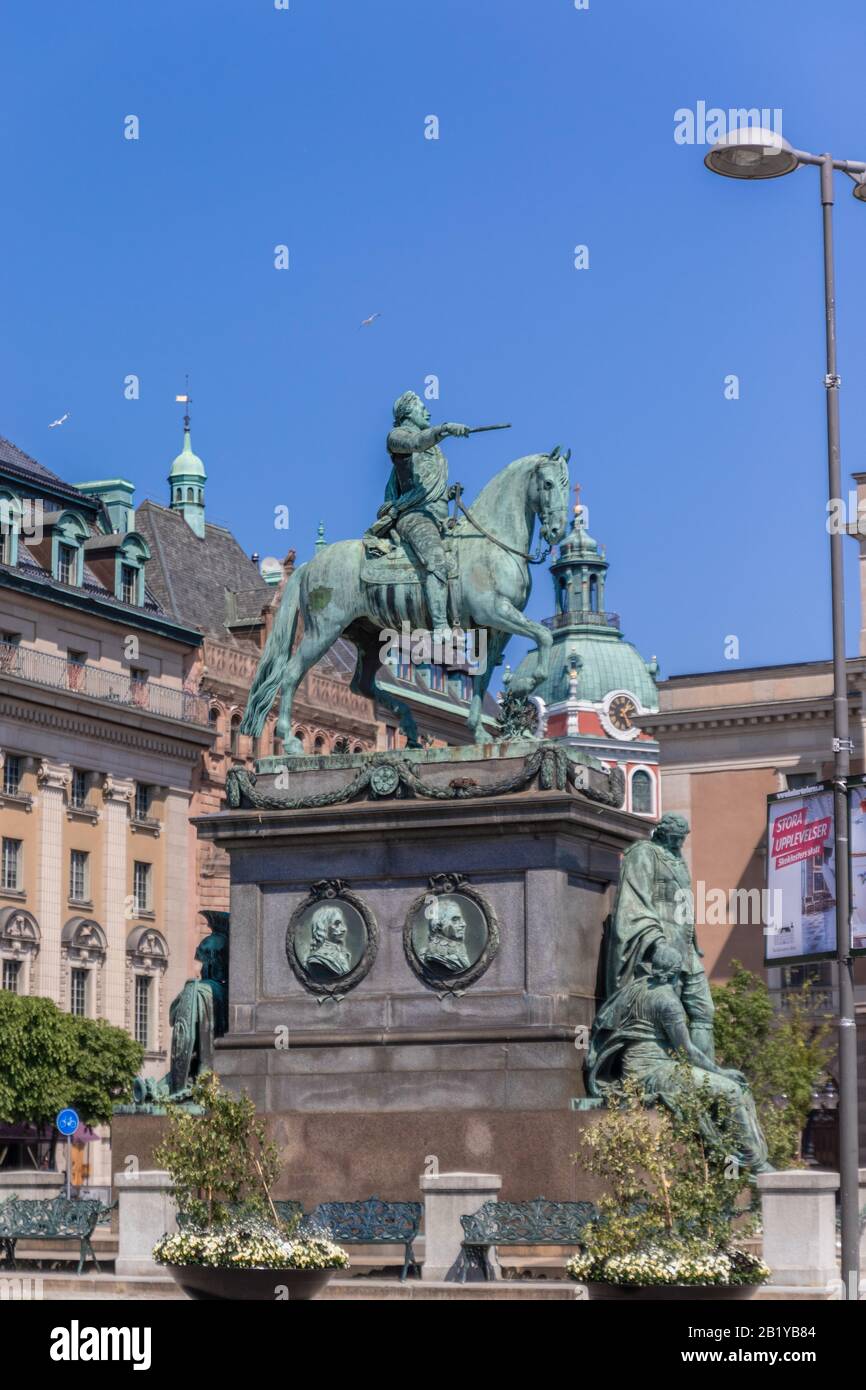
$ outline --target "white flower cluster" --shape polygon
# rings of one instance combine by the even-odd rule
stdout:
[[[650,1286],[655,1285],[725,1285],[758,1284],[769,1278],[770,1270],[759,1258],[743,1251],[715,1249],[703,1243],[696,1243],[682,1248],[653,1245],[625,1253],[600,1257],[588,1252],[580,1252],[569,1260],[566,1267],[569,1277],[582,1282],[589,1281],[622,1285]]]
[[[158,1263],[182,1266],[191,1265],[224,1268],[249,1268],[315,1270],[348,1267],[349,1261],[346,1252],[334,1242],[322,1237],[286,1237],[275,1228],[242,1229],[230,1227],[204,1230],[183,1230],[160,1238],[153,1250],[153,1257]]]

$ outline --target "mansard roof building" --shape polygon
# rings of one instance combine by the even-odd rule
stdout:
[[[71,1012],[104,1018],[134,1033],[145,1049],[145,1072],[161,1075],[168,1069],[170,1038],[167,1007],[191,972],[190,919],[194,909],[194,868],[189,859],[188,821],[201,754],[212,744],[207,705],[188,680],[203,638],[195,626],[165,608],[149,582],[150,545],[134,524],[129,503],[133,487],[124,480],[73,487],[5,439],[0,439],[0,674],[2,858],[0,865],[0,987],[49,997]],[[107,1137],[87,1147],[90,1183],[108,1182]]]

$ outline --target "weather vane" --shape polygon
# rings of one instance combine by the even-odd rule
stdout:
[[[189,376],[187,372],[185,375],[186,388],[185,393],[176,395],[176,403],[184,403],[186,407],[184,418],[184,428],[188,431],[190,424],[190,417],[189,408],[192,399],[189,393]]]

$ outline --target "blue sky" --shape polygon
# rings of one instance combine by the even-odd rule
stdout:
[[[149,0],[148,4],[7,5],[0,21],[3,196],[0,267],[0,431],[70,481],[123,474],[160,501],[181,430],[174,396],[191,373],[194,446],[208,465],[208,516],[231,525],[248,551],[309,554],[321,518],[331,539],[359,534],[374,514],[388,473],[384,444],[393,397],[435,373],[441,382],[433,417],[475,424],[510,419],[512,432],[449,443],[450,472],[472,493],[509,458],[564,443],[612,566],[607,599],[645,656],[657,653],[665,674],[723,667],[725,635],[736,634],[744,666],[829,655],[820,211],[814,172],[752,186],[710,176],[700,148],[674,142],[675,110],[697,106],[782,108],[784,133],[798,146],[866,160],[863,60],[866,14],[860,0],[730,0],[724,7],[642,0],[592,0],[585,12],[566,0],[292,0],[286,12],[267,0]],[[866,391],[866,211],[839,178],[837,231],[844,474],[866,467],[861,407]],[[857,651],[858,602],[854,543],[847,546],[848,650]],[[542,570],[529,606],[537,617],[552,611],[552,588]],[[274,507],[289,505],[290,532],[273,530]],[[589,270],[573,269],[574,245],[589,246]],[[289,245],[290,269],[274,270],[275,245]],[[740,400],[725,400],[724,377],[739,375]],[[124,377],[140,377],[140,399],[124,400]],[[140,139],[124,140],[125,116],[139,116]],[[426,116],[439,117],[439,140],[424,139]]]

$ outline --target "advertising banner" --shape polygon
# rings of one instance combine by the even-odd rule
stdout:
[[[850,888],[852,912],[851,916],[852,950],[853,954],[866,954],[866,778],[848,785],[851,882]]]
[[[767,884],[768,919],[765,925],[765,963],[779,964],[832,957],[836,952],[836,885],[834,841],[833,793],[830,786],[822,785],[782,794],[768,799]],[[866,851],[866,828],[864,824],[864,855]]]

